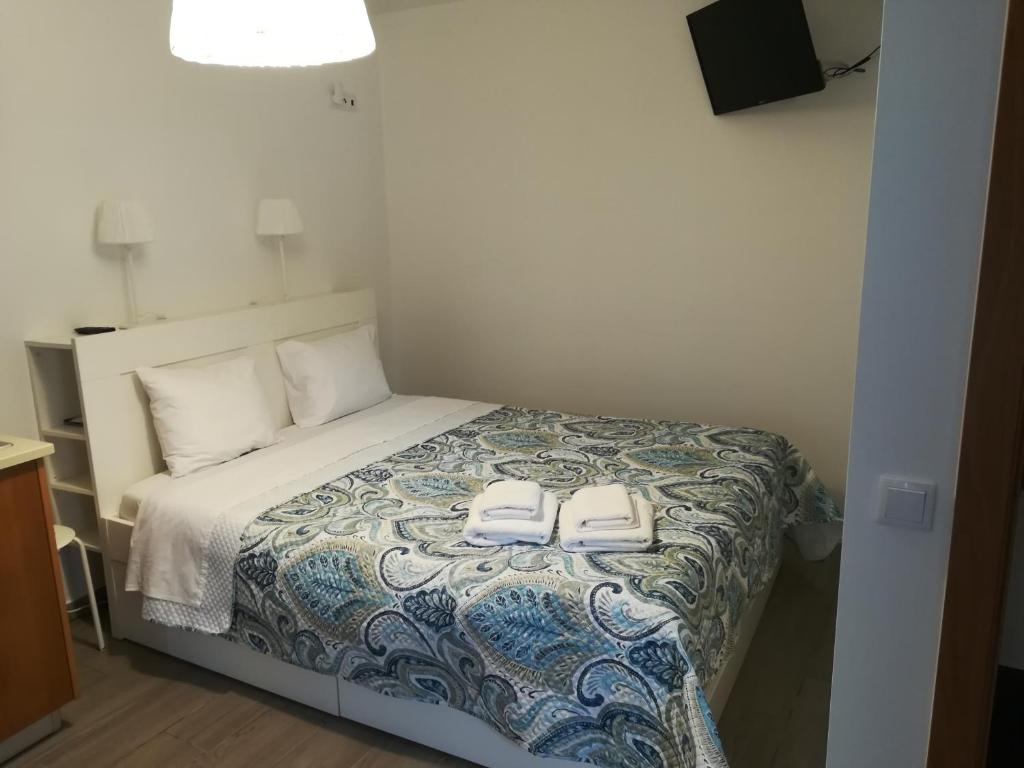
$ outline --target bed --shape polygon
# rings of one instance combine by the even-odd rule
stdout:
[[[788,528],[833,522],[840,514],[806,462],[785,438],[757,430],[576,415],[430,397],[399,397],[314,430],[296,430],[281,413],[279,443],[216,468],[172,481],[162,474],[143,398],[130,372],[140,365],[193,365],[231,355],[253,355],[274,399],[273,341],[333,332],[375,319],[372,295],[362,291],[311,300],[121,334],[75,348],[102,517],[115,635],[139,641],[298,700],[490,766],[649,765],[678,766],[726,765],[715,726],[777,572],[782,536]],[[657,522],[655,548],[644,554],[570,555],[553,545],[475,548],[462,541],[461,530],[471,499],[491,481],[507,478],[536,480],[563,500],[588,483],[622,482],[654,504]],[[127,590],[142,574],[147,595]]]

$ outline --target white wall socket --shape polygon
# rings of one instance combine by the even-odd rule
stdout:
[[[358,112],[358,103],[355,95],[347,91],[343,83],[338,82],[332,85],[331,96],[332,103],[338,108],[347,111]]]

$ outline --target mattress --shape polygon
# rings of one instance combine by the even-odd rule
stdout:
[[[603,765],[726,765],[703,690],[729,658],[744,611],[771,580],[779,563],[782,531],[791,526],[837,521],[840,512],[799,452],[781,436],[749,429],[583,416],[429,399],[333,428],[311,441],[273,446],[279,458],[248,457],[175,494],[170,483],[143,502],[140,523],[174,519],[144,552],[133,543],[133,559],[150,564],[172,556],[155,554],[177,537],[177,564],[187,561],[189,548],[201,554],[182,598],[150,593],[141,576],[145,617],[165,624],[219,633],[252,650],[389,695],[455,707],[478,718],[535,755]],[[588,483],[621,482],[649,500],[656,509],[656,544],[648,554],[571,555],[556,545],[471,548],[460,537],[470,501],[489,481],[506,478],[536,480],[563,500]],[[279,466],[305,463],[327,451],[341,457],[293,480]],[[184,524],[192,514],[186,500],[204,524]]]
[[[168,472],[164,472],[145,479],[131,486],[123,495],[119,508],[119,515],[122,519],[134,522],[138,518],[139,509],[147,498],[155,494],[173,480]]]

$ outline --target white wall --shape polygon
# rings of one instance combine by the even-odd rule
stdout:
[[[887,0],[885,12],[870,215],[848,483],[828,754],[830,768],[913,768],[924,765],[930,721],[972,325],[991,156],[994,112],[1007,0]],[[878,476],[889,473],[929,478],[938,483],[934,532],[918,533],[879,526],[872,520]]]
[[[174,316],[244,305],[253,300],[274,300],[280,290],[274,248],[253,236],[256,201],[265,196],[294,197],[305,221],[306,234],[292,245],[291,278],[295,294],[370,285],[386,275],[386,235],[376,59],[310,70],[266,71],[203,67],[175,60],[168,52],[169,0],[4,0],[0,5],[0,430],[31,435],[35,429],[22,340],[31,335],[65,332],[76,325],[124,323],[126,314],[119,260],[98,253],[92,242],[94,207],[103,197],[141,198],[154,216],[159,240],[146,248],[137,272],[140,309]],[[361,112],[354,114],[331,109],[328,83],[341,79],[361,98]]]
[[[378,16],[393,297],[391,369],[399,389],[578,411],[755,425],[790,435],[840,497],[846,463],[873,126],[874,74],[851,78],[821,93],[717,119],[712,115],[684,17],[703,0],[516,0],[471,0]],[[808,14],[822,59],[854,60],[878,43],[880,0],[808,1]]]

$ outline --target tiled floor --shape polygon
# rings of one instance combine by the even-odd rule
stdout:
[[[89,622],[77,620],[72,623],[82,696],[62,710],[64,729],[14,760],[12,766],[67,766],[77,768],[100,766],[220,767],[241,766],[332,766],[338,768],[455,768],[469,764],[373,730],[317,712],[131,643],[113,641],[105,652],[96,651]],[[733,768],[798,768],[824,765],[838,555],[821,564],[806,564],[789,554],[781,572],[758,633],[720,726]]]

